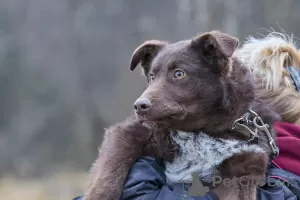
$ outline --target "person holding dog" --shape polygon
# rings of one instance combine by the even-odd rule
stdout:
[[[265,37],[261,38],[250,37],[236,53],[239,58],[248,68],[252,74],[256,83],[257,89],[257,97],[275,109],[280,115],[283,121],[275,123],[275,127],[277,134],[277,144],[280,150],[280,155],[272,162],[278,167],[286,170],[300,176],[300,152],[295,149],[300,149],[300,54],[292,37],[280,33],[272,32]]]

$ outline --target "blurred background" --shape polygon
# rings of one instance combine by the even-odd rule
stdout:
[[[146,85],[139,69],[132,73],[129,70],[129,60],[134,49],[145,40],[156,39],[175,41],[192,37],[201,32],[218,29],[238,37],[243,41],[246,36],[265,32],[265,29],[273,28],[278,31],[284,30],[288,33],[300,37],[300,0],[170,0],[13,0],[0,0],[0,200],[64,200],[70,200],[74,197],[83,193],[87,178],[87,173],[97,154],[97,148],[101,142],[104,127],[121,120],[133,112],[133,102],[142,92]]]

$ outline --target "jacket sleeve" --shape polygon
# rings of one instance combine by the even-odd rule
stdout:
[[[200,197],[183,196],[179,194],[174,191],[167,185],[163,167],[163,163],[161,160],[150,157],[142,157],[135,162],[128,175],[125,183],[124,188],[122,195],[121,200],[170,200],[168,199],[176,200],[180,200],[184,199],[189,200],[219,200],[213,193],[208,193],[204,196]]]

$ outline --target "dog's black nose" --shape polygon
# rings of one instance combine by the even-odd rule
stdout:
[[[144,111],[148,109],[151,105],[151,101],[145,98],[139,98],[135,101],[134,105],[134,109],[137,111]]]

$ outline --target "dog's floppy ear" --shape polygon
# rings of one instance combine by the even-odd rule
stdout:
[[[139,63],[140,63],[144,71],[145,75],[147,75],[150,66],[153,59],[161,49],[167,45],[167,42],[156,40],[150,40],[145,42],[135,49],[131,58],[130,65],[130,70],[133,71]]]
[[[192,46],[202,50],[201,52],[206,56],[213,57],[231,57],[233,53],[236,49],[239,43],[239,40],[235,37],[229,35],[216,30],[209,32],[205,33],[198,36],[192,40]]]

